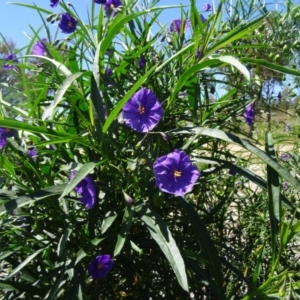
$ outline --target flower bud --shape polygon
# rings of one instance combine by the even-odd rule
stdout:
[[[134,202],[133,198],[128,195],[128,194],[123,191],[122,190],[124,197],[124,198],[128,206],[129,205],[130,206],[134,204]]]
[[[47,22],[51,22],[54,16],[55,18],[56,14],[51,14],[47,16],[46,19]]]

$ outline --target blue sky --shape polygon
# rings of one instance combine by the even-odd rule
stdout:
[[[0,10],[1,14],[0,21],[0,33],[6,38],[11,39],[16,42],[17,48],[21,48],[29,43],[29,40],[24,33],[32,37],[33,33],[29,25],[30,25],[36,30],[42,26],[42,22],[39,15],[35,10],[9,3],[17,2],[31,5],[35,3],[39,6],[54,13],[62,11],[60,7],[52,8],[50,6],[50,0],[32,0],[14,1],[8,2],[0,0]],[[70,0],[65,2],[70,2],[74,5],[82,20],[87,21],[87,6],[90,6],[92,0]],[[164,24],[168,24],[170,19],[180,18],[180,11],[173,9],[164,12],[161,16],[160,21]],[[190,5],[190,0],[160,0],[157,6],[172,5]],[[57,29],[57,24],[52,25],[48,23],[51,29],[52,34],[54,35]],[[202,9],[204,1],[199,1],[199,9]],[[42,28],[40,36],[44,38],[45,34]],[[46,13],[42,16],[46,17]],[[0,42],[2,39],[0,36]]]

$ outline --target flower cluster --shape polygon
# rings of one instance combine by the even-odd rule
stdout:
[[[165,192],[179,196],[183,196],[187,193],[191,191],[200,174],[197,168],[193,166],[189,158],[184,151],[175,150],[175,151],[159,158],[155,162],[153,167],[156,180],[156,184],[159,189]],[[130,98],[123,108],[123,119],[126,125],[135,130],[142,133],[148,132],[155,127],[163,116],[163,110],[155,95],[150,89],[142,88]]]
[[[255,117],[253,106],[252,108],[252,104],[248,104],[250,105],[247,105],[245,110],[244,117],[247,125],[252,126],[254,121],[254,115]]]
[[[78,183],[74,190],[78,193],[82,195],[81,202],[85,205],[87,209],[92,209],[94,206],[96,202],[96,188],[93,180],[90,175],[88,175]],[[70,180],[72,180],[77,172],[74,170],[72,170]]]
[[[110,256],[111,255],[105,254],[107,255],[100,255],[98,256],[94,259],[91,262],[88,266],[88,274],[94,279],[102,279],[106,277],[112,268],[113,266],[113,261]]]
[[[7,138],[10,138],[14,136],[15,131],[12,129],[8,128],[0,127],[0,148],[4,147],[7,143]]]

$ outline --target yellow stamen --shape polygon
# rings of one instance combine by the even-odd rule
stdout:
[[[111,4],[110,7],[112,9],[114,9],[115,5],[114,7],[114,4]]]
[[[73,27],[73,23],[70,21],[69,20],[68,25],[71,29]]]
[[[98,269],[102,269],[103,265],[102,263],[98,263],[98,267],[97,265]]]
[[[138,110],[140,113],[140,114],[144,114],[145,110],[145,108],[141,106],[140,107],[139,105]]]
[[[181,176],[181,172],[179,171],[175,171],[174,174],[175,177],[180,177]]]

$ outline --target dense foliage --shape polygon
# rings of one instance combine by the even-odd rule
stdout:
[[[277,92],[286,76],[300,76],[293,64],[297,64],[299,6],[286,2],[282,12],[253,1],[220,1],[218,7],[208,3],[200,10],[195,0],[165,27],[161,25],[159,14],[176,6],[158,6],[158,1],[143,3],[143,7],[130,0],[91,0],[87,24],[79,18],[73,5],[62,0],[50,0],[48,11],[35,5],[16,4],[35,11],[43,18],[45,36],[33,29],[31,42],[22,53],[4,39],[1,48],[2,53],[0,108],[0,223],[0,294],[3,299],[190,299],[295,299],[300,298],[298,232],[300,227],[299,196],[299,157],[297,153],[297,128],[283,122],[280,135],[273,129],[270,116],[263,128],[263,139],[258,132],[259,111],[266,108],[271,116],[274,102],[283,97]],[[49,23],[56,23],[66,38],[52,39]],[[283,143],[290,145],[283,156],[274,151]]]

